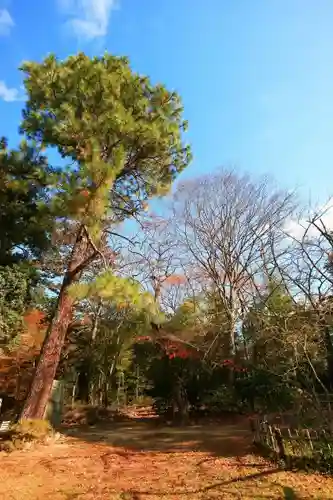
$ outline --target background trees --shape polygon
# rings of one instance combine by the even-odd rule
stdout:
[[[32,386],[22,414],[26,418],[41,418],[44,414],[69,324],[71,320],[76,297],[74,289],[70,294],[69,287],[83,278],[84,272],[98,257],[104,258],[107,236],[114,224],[139,211],[150,196],[163,192],[189,162],[189,149],[182,144],[181,132],[185,128],[179,97],[174,93],[170,93],[162,86],[152,86],[148,79],[132,72],[127,59],[108,55],[91,59],[80,53],[60,63],[51,55],[42,64],[26,63],[22,68],[26,75],[25,85],[28,97],[21,129],[29,139],[44,147],[55,147],[66,161],[74,161],[74,167],[67,170],[53,198],[53,213],[57,220],[61,219],[69,224],[72,238],[57,304],[41,354]],[[136,289],[130,290],[130,281],[122,282],[109,270],[96,284],[94,292],[113,295],[121,288],[124,301],[132,300]]]
[[[17,150],[8,150],[6,138],[2,138],[0,142],[0,224],[1,228],[0,241],[0,265],[3,266],[33,257],[37,258],[48,248],[53,225],[53,221],[48,204],[48,199],[52,186],[56,181],[57,170],[49,166],[47,159],[33,143],[22,142]]]
[[[245,176],[239,176],[235,172],[225,170],[211,177],[205,177],[180,187],[175,195],[174,214],[177,221],[176,230],[179,243],[185,253],[187,262],[192,266],[206,291],[213,293],[216,314],[219,315],[220,332],[216,332],[213,349],[220,349],[223,343],[226,357],[233,357],[236,352],[237,330],[245,312],[253,301],[255,291],[263,282],[267,270],[270,248],[273,241],[275,246],[281,245],[281,229],[286,219],[292,215],[294,206],[292,196],[274,189],[266,180],[255,182]]]
[[[330,395],[333,377],[332,308],[332,235],[320,213],[307,217],[308,222],[297,220],[298,204],[294,194],[281,191],[265,179],[255,179],[227,169],[179,184],[158,215],[150,213],[149,201],[152,196],[165,194],[176,177],[188,165],[191,155],[182,135],[186,127],[179,96],[133,72],[127,59],[107,55],[92,59],[81,53],[59,62],[53,55],[41,62],[23,64],[28,98],[23,113],[21,128],[25,141],[15,150],[9,150],[4,139],[0,146],[0,337],[6,389],[22,385],[26,397],[22,417],[42,418],[55,377],[65,380],[68,402],[107,406],[132,401],[145,396],[153,397],[157,411],[171,409],[184,420],[190,411],[202,409],[271,411],[282,408],[320,409],[320,401]],[[51,164],[49,151],[52,147],[60,153],[61,169]],[[23,319],[43,314],[33,327]],[[15,378],[15,384],[7,384],[9,376]],[[8,371],[10,359],[16,368]]]

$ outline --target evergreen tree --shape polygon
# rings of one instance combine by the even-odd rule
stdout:
[[[2,138],[0,142],[0,225],[1,229],[0,238],[0,266],[10,265],[31,257],[37,257],[48,247],[53,222],[48,205],[50,189],[56,178],[56,170],[51,169],[45,156],[41,154],[40,149],[34,145],[23,142],[17,150],[8,149],[6,139]]]
[[[0,352],[5,349],[12,346],[12,343],[21,331],[23,326],[23,317],[28,301],[28,283],[27,274],[21,266],[15,264],[11,266],[0,266]]]
[[[127,59],[106,54],[92,59],[81,53],[59,62],[52,54],[41,63],[30,62],[23,65],[22,69],[26,75],[25,83],[28,99],[23,115],[22,132],[42,147],[56,147],[63,158],[71,162],[73,166],[65,170],[53,199],[53,213],[58,224],[67,223],[73,237],[55,313],[45,340],[29,395],[22,413],[22,418],[43,418],[75,302],[82,289],[78,285],[89,265],[97,259],[102,258],[110,229],[115,223],[137,213],[151,196],[165,193],[176,175],[186,167],[190,159],[190,149],[182,143],[182,131],[187,127],[182,118],[182,108],[178,94],[167,91],[163,85],[153,86],[148,79],[133,72]],[[114,297],[120,295],[122,301],[135,302],[140,308],[143,304],[138,298],[139,286],[132,286],[131,280],[122,280],[109,271],[88,287],[83,285],[83,296],[87,293]]]

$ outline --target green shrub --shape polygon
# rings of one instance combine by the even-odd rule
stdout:
[[[16,424],[11,427],[13,432],[12,436],[12,440],[20,440],[24,442],[32,442],[30,441],[38,442],[42,442],[49,436],[53,433],[52,427],[49,421],[45,420],[26,419],[20,421]]]
[[[227,385],[221,385],[219,388],[209,392],[204,396],[203,401],[203,405],[208,408],[210,412],[214,413],[227,412],[225,411],[237,413],[243,411],[245,406],[239,398],[238,398],[234,388]]]
[[[19,421],[17,424],[12,425],[7,435],[7,439],[0,441],[0,451],[11,452],[11,451],[23,449],[27,443],[41,443],[45,441],[47,437],[53,435],[53,430],[51,424],[46,420],[38,420],[28,419]]]
[[[249,369],[246,374],[237,376],[235,380],[235,391],[236,397],[243,407],[251,411],[273,412],[277,411],[286,410],[293,408],[296,395],[296,389],[277,375],[273,374],[269,370],[258,368]]]

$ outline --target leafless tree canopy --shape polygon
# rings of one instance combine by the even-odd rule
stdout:
[[[219,299],[220,305],[229,322],[231,352],[235,347],[235,329],[241,316],[253,300],[253,294],[260,285],[267,272],[274,272],[270,257],[271,247],[273,240],[275,246],[281,244],[284,237],[282,230],[286,220],[291,217],[295,208],[294,195],[277,190],[265,179],[254,183],[248,176],[238,175],[233,171],[223,170],[216,174],[186,183],[179,187],[174,198],[173,214],[175,235],[184,258],[204,287],[213,288]]]

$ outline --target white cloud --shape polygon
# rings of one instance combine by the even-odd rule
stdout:
[[[58,0],[60,7],[70,18],[67,24],[73,33],[79,38],[83,38],[89,41],[106,35],[107,33],[111,11],[116,9],[118,4],[117,0]]]
[[[320,228],[333,231],[333,198],[330,198],[327,203],[326,203],[317,209],[312,211],[308,216],[301,219],[299,221],[295,220],[291,220],[286,224],[284,229],[286,233],[297,240],[301,240],[305,233],[305,231],[308,238],[314,237],[318,234],[318,230],[313,224],[309,224],[311,220],[315,220],[315,222]]]
[[[9,35],[10,32],[12,27],[14,27],[14,22],[8,10],[4,9],[0,9],[0,36],[5,36]]]
[[[8,88],[5,82],[0,80],[0,99],[5,100],[3,101],[10,102],[21,101],[23,100],[23,96],[19,93],[19,90],[15,88]]]

